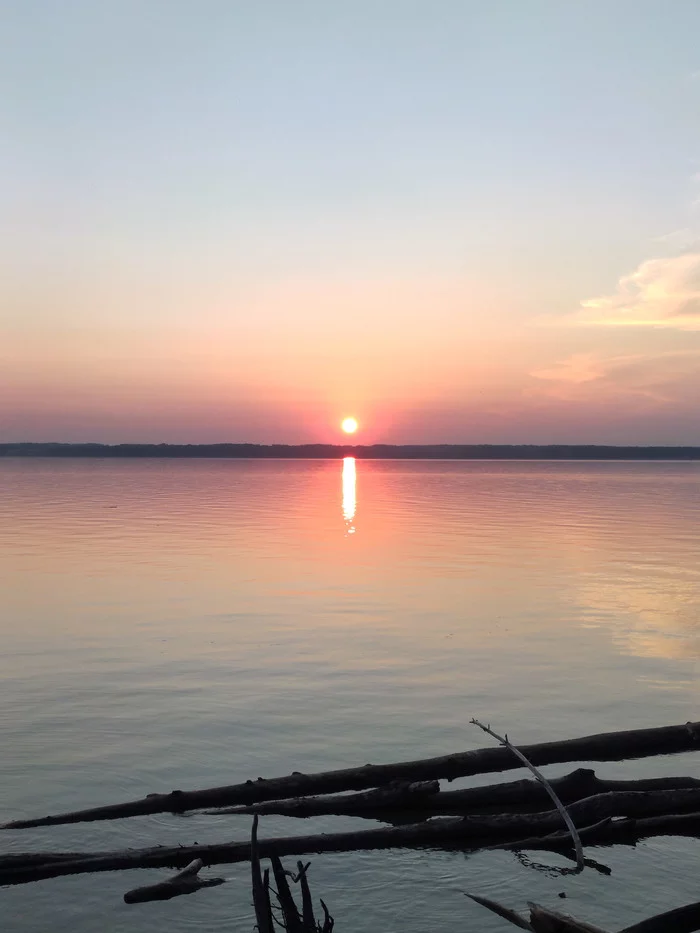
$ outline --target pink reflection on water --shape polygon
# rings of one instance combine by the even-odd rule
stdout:
[[[343,459],[342,482],[342,507],[343,517],[347,527],[347,534],[355,534],[355,528],[352,523],[354,519],[356,510],[356,462],[354,457],[347,457]]]

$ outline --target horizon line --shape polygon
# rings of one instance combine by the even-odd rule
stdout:
[[[225,442],[202,444],[185,444],[141,442],[104,443],[100,442],[21,441],[0,443],[0,458],[78,457],[192,459],[197,458],[256,459],[333,459],[352,456],[362,459],[489,460],[616,460],[700,460],[700,445],[617,445],[595,444],[377,444],[368,445],[324,443],[284,444],[277,443]]]

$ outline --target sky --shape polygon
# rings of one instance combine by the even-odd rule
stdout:
[[[340,421],[350,415],[359,421],[358,443],[547,443],[700,444],[700,5],[694,0],[353,0],[99,0],[26,0],[0,8],[0,441],[205,442],[341,442]]]

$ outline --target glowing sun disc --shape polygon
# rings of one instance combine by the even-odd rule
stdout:
[[[348,434],[356,433],[358,427],[358,423],[356,419],[352,417],[348,417],[343,420],[341,424],[342,431]]]

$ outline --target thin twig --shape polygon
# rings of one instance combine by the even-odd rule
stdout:
[[[509,741],[507,736],[501,736],[494,732],[489,726],[485,725],[473,717],[471,723],[477,726],[515,754],[518,759],[526,766],[547,791],[557,809],[561,814],[573,840],[576,855],[577,871],[582,872],[585,864],[582,844],[579,834],[566,808],[562,803],[549,782],[542,774],[527,758],[522,752]]]

